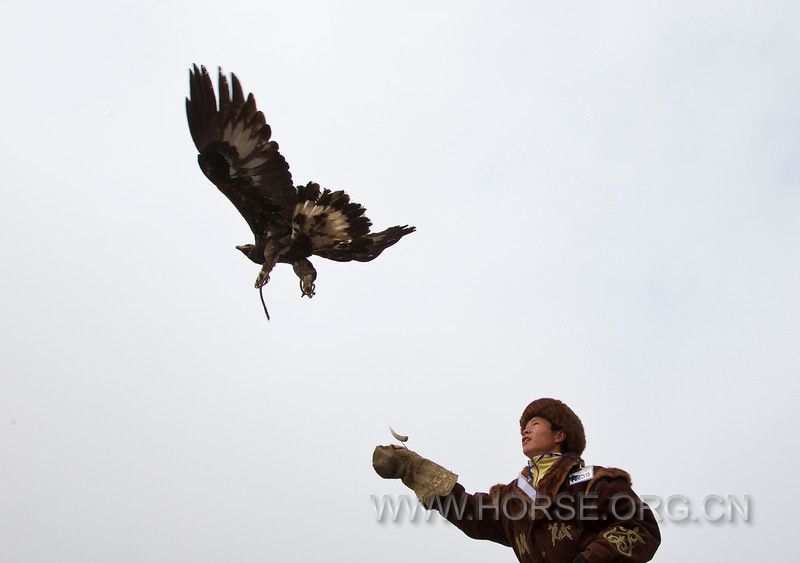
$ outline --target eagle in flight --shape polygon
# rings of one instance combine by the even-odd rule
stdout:
[[[416,229],[407,225],[391,227],[378,233],[370,232],[371,221],[364,215],[365,208],[351,200],[344,191],[321,190],[318,184],[311,182],[304,186],[294,187],[288,164],[279,151],[278,144],[270,139],[271,130],[262,112],[258,110],[252,92],[245,98],[239,79],[232,73],[230,86],[220,68],[218,79],[219,103],[216,98],[211,79],[205,67],[194,65],[190,75],[190,97],[186,99],[187,118],[192,138],[199,152],[198,163],[205,176],[231,201],[247,222],[254,234],[254,243],[235,246],[249,259],[262,266],[254,284],[260,291],[269,280],[270,273],[278,262],[291,264],[300,281],[301,296],[313,297],[315,290],[316,270],[308,258],[313,255],[341,262],[374,260],[384,250]]]

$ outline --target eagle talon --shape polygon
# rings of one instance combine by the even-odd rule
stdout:
[[[306,296],[312,298],[315,294],[315,285],[312,281],[305,279],[301,279],[300,282],[301,293],[301,297]]]
[[[293,263],[293,268],[300,281],[301,297],[306,296],[310,298],[314,296],[315,292],[315,286],[314,282],[317,276],[316,270],[307,258],[303,258]]]
[[[262,270],[257,277],[255,284],[255,289],[259,289],[268,283],[269,279],[269,273]]]

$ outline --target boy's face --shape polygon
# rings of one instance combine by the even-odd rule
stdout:
[[[554,431],[550,422],[546,419],[541,417],[536,416],[531,418],[521,432],[522,436],[522,451],[528,458],[532,458],[546,452],[560,452],[561,446],[567,435],[562,431]]]

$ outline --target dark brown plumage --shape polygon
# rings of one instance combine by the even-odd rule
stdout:
[[[371,222],[364,214],[366,208],[352,201],[344,191],[321,190],[316,182],[297,187],[293,185],[288,163],[279,152],[278,143],[270,140],[271,130],[262,112],[257,110],[252,92],[245,98],[239,79],[232,73],[230,85],[220,69],[218,79],[219,103],[215,95],[211,79],[205,68],[194,65],[190,73],[190,97],[186,99],[187,117],[192,138],[199,152],[198,162],[202,171],[234,205],[248,223],[255,237],[255,243],[237,246],[249,259],[263,266],[256,280],[256,287],[260,289],[268,282],[271,271],[278,262],[291,263],[299,278],[302,296],[313,297],[315,290],[316,271],[308,258],[315,255],[337,261],[370,261],[416,228],[407,226],[395,226],[377,233],[370,233]]]

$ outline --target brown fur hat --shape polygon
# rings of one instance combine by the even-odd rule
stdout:
[[[585,432],[581,421],[575,413],[565,404],[557,399],[547,398],[541,398],[530,403],[524,410],[520,419],[520,428],[523,429],[530,419],[536,416],[547,419],[557,429],[566,432],[566,437],[562,448],[564,453],[580,456],[585,448],[586,444]]]

